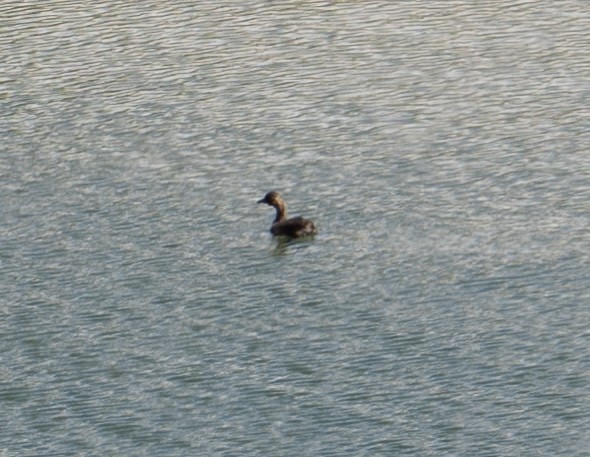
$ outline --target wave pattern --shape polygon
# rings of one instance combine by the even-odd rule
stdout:
[[[0,349],[0,455],[7,455],[157,455],[555,455],[584,456],[588,448],[588,350],[590,154],[589,94],[590,54],[590,6],[578,1],[385,2],[381,1],[236,2],[151,2],[8,1],[0,4],[0,121],[4,140],[0,160]],[[314,219],[321,230],[314,242],[283,244],[267,240],[271,214],[254,204],[267,190],[281,189],[292,209]]]

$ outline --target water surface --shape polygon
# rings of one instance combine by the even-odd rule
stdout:
[[[578,1],[394,2],[251,2],[4,2],[0,8],[0,115],[4,141],[0,151],[0,423],[0,455],[339,456],[347,455],[582,456],[588,453],[589,412],[590,238],[588,231],[590,191],[590,83],[590,6]],[[291,211],[313,219],[321,232],[314,240],[283,244],[269,239],[272,210],[255,202],[272,188],[281,191]]]

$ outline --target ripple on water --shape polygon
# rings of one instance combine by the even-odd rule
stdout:
[[[302,454],[585,455],[587,422],[588,232],[589,183],[587,76],[590,70],[587,7],[578,1],[439,3],[432,2],[292,3],[147,2],[122,4],[62,2],[0,6],[4,23],[0,39],[3,73],[0,78],[5,147],[0,159],[0,265],[1,419],[0,454],[86,454],[99,447],[103,454],[247,455]],[[291,215],[301,214],[316,221],[320,234],[313,240],[279,245],[267,233],[272,216],[255,205],[260,196],[273,188],[286,195]]]

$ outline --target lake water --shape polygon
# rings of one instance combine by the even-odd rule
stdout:
[[[590,446],[590,3],[583,1],[308,1],[202,1],[156,2],[7,1],[0,4],[0,126],[3,134],[0,162],[0,456],[589,456]],[[272,240],[268,231],[274,212],[256,201],[273,188],[284,194],[292,213],[312,218],[320,230],[316,239],[287,243]]]

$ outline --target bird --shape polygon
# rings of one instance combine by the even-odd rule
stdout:
[[[257,202],[258,204],[263,203],[272,206],[276,209],[276,216],[271,226],[270,231],[273,236],[282,236],[290,238],[297,238],[316,235],[317,230],[313,222],[300,216],[287,219],[287,214],[286,203],[278,191],[270,191],[262,199]]]

